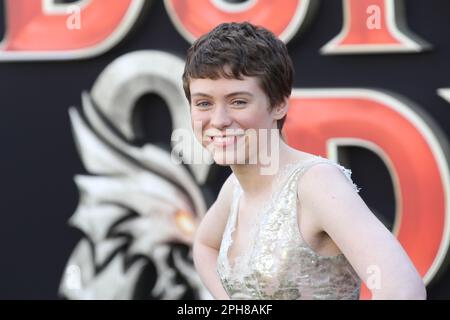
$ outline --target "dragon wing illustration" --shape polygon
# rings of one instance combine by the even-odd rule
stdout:
[[[71,107],[68,111],[77,148],[82,161],[89,175],[77,175],[74,179],[79,192],[79,204],[68,223],[83,232],[83,237],[77,245],[67,263],[59,289],[61,296],[70,299],[210,299],[211,295],[203,286],[193,266],[191,248],[195,229],[206,210],[206,203],[199,185],[204,184],[210,165],[189,163],[189,157],[197,151],[207,158],[200,145],[195,143],[185,143],[181,148],[180,157],[182,161],[174,161],[173,155],[163,148],[148,143],[141,146],[133,145],[134,135],[132,115],[137,98],[146,93],[155,93],[163,97],[167,104],[171,115],[173,128],[190,130],[189,108],[182,92],[181,76],[184,62],[171,55],[156,51],[139,51],[122,56],[114,61],[101,73],[91,92],[82,94],[82,109]]]

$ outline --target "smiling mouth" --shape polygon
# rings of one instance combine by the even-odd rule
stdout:
[[[208,138],[210,142],[212,142],[213,145],[219,147],[226,147],[235,144],[240,136],[232,135],[230,136],[209,136]]]

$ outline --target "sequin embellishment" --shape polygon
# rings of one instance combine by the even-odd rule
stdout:
[[[250,250],[236,257],[231,266],[228,257],[228,252],[233,240],[232,235],[234,231],[237,215],[239,200],[242,190],[236,179],[230,212],[223,236],[217,262],[217,272],[224,287],[231,299],[281,299],[285,300],[304,299],[359,299],[361,280],[343,254],[332,256],[323,256],[319,255],[309,247],[303,239],[298,227],[297,218],[297,194],[298,178],[307,168],[316,163],[330,163],[337,166],[352,184],[355,190],[359,193],[360,189],[352,182],[350,170],[326,158],[317,156],[298,164],[294,164],[288,171],[287,177],[258,215],[257,224],[250,230]]]

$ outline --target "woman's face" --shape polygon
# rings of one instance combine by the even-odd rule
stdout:
[[[249,159],[256,159],[257,151],[262,152],[266,149],[267,139],[260,139],[275,130],[278,134],[276,121],[284,115],[275,114],[274,110],[269,110],[269,99],[259,85],[257,77],[244,77],[243,80],[219,78],[215,80],[209,79],[191,79],[190,83],[191,101],[191,119],[195,135],[202,145],[211,152],[216,163],[222,165],[249,163]]]

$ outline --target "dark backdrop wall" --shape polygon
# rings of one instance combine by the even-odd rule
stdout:
[[[112,50],[98,57],[79,61],[57,62],[32,62],[0,63],[0,250],[0,298],[17,299],[58,299],[57,291],[66,261],[82,234],[66,224],[78,204],[78,192],[73,181],[73,175],[85,172],[76,149],[70,127],[68,107],[81,104],[81,91],[90,89],[96,78],[107,65],[121,55],[135,50],[154,49],[170,52],[183,58],[189,44],[174,28],[161,1],[152,1],[131,34]],[[392,54],[325,56],[319,54],[319,49],[339,32],[342,22],[342,1],[321,1],[315,19],[304,33],[289,42],[288,46],[296,68],[295,88],[334,87],[372,87],[390,90],[405,96],[423,106],[448,137],[450,137],[450,106],[435,93],[438,88],[450,87],[450,2],[444,0],[436,1],[409,0],[405,2],[407,19],[410,29],[433,45],[433,51],[416,54]],[[371,165],[375,167],[379,164],[374,157],[363,150],[352,150],[351,164],[355,181],[367,186],[376,179],[385,179],[386,170],[379,166],[380,175],[367,178],[363,173],[364,166]],[[393,220],[394,198],[380,187],[361,194],[370,206],[386,213],[386,221]],[[441,278],[429,286],[429,298],[450,298],[450,272],[445,272]],[[214,183],[217,190],[228,173],[226,169],[217,169]],[[0,38],[4,33],[4,3],[0,0]],[[148,120],[146,133],[155,133],[152,123]]]

